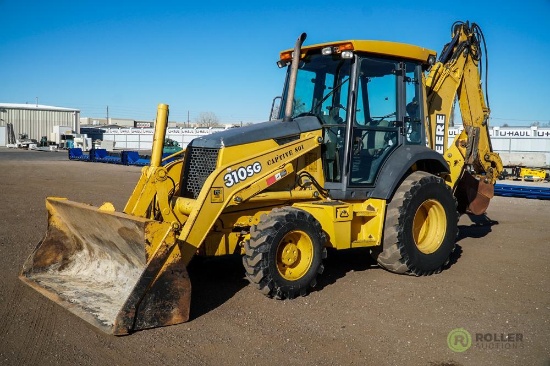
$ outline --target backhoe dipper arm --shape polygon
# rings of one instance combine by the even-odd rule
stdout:
[[[460,22],[456,22],[452,28],[452,41],[445,46],[438,62],[432,66],[426,80],[427,104],[428,115],[427,128],[430,147],[443,154],[451,169],[450,184],[454,189],[463,175],[465,168],[477,178],[482,179],[484,183],[494,184],[503,168],[499,155],[493,152],[490,139],[488,125],[490,111],[487,98],[482,87],[482,63],[481,63],[483,35],[478,25]],[[449,124],[452,116],[455,98],[458,97],[464,129],[455,139],[451,147],[447,146]]]
[[[459,205],[459,211],[480,214],[484,213],[493,195],[495,182],[503,169],[502,162],[498,154],[493,152],[490,139],[488,122],[490,112],[487,95],[482,88],[482,52],[481,47],[486,45],[480,27],[474,23],[454,22],[452,29],[452,40],[444,47],[439,61],[432,66],[426,79],[427,109],[428,113],[427,124],[428,143],[431,148],[442,154],[449,165],[451,172],[446,182],[454,189]],[[447,146],[449,125],[452,117],[454,102],[458,98],[464,129],[454,140],[451,146]]]

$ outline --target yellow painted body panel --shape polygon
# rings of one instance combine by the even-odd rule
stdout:
[[[429,56],[435,56],[436,52],[419,46],[396,42],[373,40],[344,40],[342,41],[330,42],[306,46],[302,47],[301,51],[303,56],[312,50],[316,50],[331,46],[347,45],[351,44],[354,51],[359,52],[363,52],[386,56],[415,60],[427,63]],[[294,50],[286,50],[281,52],[281,59],[293,51]]]
[[[290,200],[287,204],[308,212],[320,222],[321,226],[328,236],[325,246],[337,249],[344,249],[375,246],[381,244],[386,202],[378,199],[370,199],[363,202],[355,203],[349,203],[322,200],[291,203]],[[261,215],[269,212],[275,207],[281,206],[281,202],[277,203],[272,201],[269,206],[248,204],[245,211],[225,212],[221,214],[213,229],[208,235],[200,249],[199,254],[210,256],[214,256],[239,253],[244,253],[241,245],[244,241],[249,239],[248,227],[258,223]],[[237,231],[233,229],[241,227],[243,231]]]
[[[526,168],[521,168],[520,171],[520,177],[524,179],[527,178],[534,178],[538,179],[543,180],[546,178],[546,171],[542,169]]]
[[[386,201],[378,199],[369,199],[363,202],[349,203],[334,201],[310,202],[293,204],[293,207],[299,208],[312,214],[320,223],[322,228],[328,234],[328,238],[327,246],[337,249],[343,249],[381,245],[384,219],[385,215]]]
[[[221,149],[216,170],[209,176],[196,200],[185,199],[185,209],[174,213],[182,220],[182,229],[178,237],[182,243],[184,259],[188,262],[197,251],[212,229],[216,230],[216,221],[219,217],[225,231],[232,230],[235,222],[243,220],[237,214],[226,216],[224,212],[242,211],[241,206],[247,207],[245,213],[240,216],[252,216],[255,211],[263,209],[268,201],[279,201],[270,208],[283,205],[297,199],[314,199],[318,194],[317,190],[310,187],[309,189],[295,188],[296,173],[303,169],[310,168],[316,164],[306,160],[305,155],[315,153],[320,158],[321,130],[302,134],[298,139],[283,145],[279,145],[270,140]],[[226,184],[226,175],[248,166],[254,166],[258,168],[256,173],[242,181],[233,181],[231,187]],[[207,254],[234,252],[235,240],[231,240],[230,245],[220,250],[213,243],[208,246]],[[322,169],[318,169],[318,181],[322,184]],[[221,242],[222,239],[208,239],[210,243]],[[214,230],[213,237],[221,237]],[[180,208],[176,198],[175,208]],[[227,242],[228,233],[223,241]],[[294,193],[287,193],[291,188]],[[223,200],[217,199],[223,195]],[[268,192],[282,192],[277,194]]]

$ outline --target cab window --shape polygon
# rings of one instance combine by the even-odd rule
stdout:
[[[405,118],[405,140],[407,144],[422,144],[423,140],[422,133],[422,120],[420,104],[421,82],[421,66],[411,62],[405,64],[406,69],[405,80],[406,115]]]
[[[398,130],[396,122],[398,105],[397,100],[397,72],[399,65],[396,61],[376,58],[362,58],[360,66],[356,112],[356,119],[354,124],[351,157],[350,185],[372,185],[381,167],[387,156],[397,145],[397,138]]]

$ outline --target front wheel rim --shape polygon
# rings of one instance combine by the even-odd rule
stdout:
[[[314,247],[313,242],[309,236],[303,231],[296,230],[287,233],[278,245],[276,257],[278,273],[286,280],[291,281],[295,281],[307,274],[311,266],[313,259]]]
[[[415,244],[418,250],[424,254],[431,254],[438,250],[445,238],[447,222],[445,210],[442,204],[436,200],[430,199],[423,202],[417,210],[413,220],[413,236]]]

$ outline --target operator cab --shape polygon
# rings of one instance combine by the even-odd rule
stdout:
[[[424,119],[422,83],[423,71],[427,66],[428,57],[436,53],[415,46],[377,41],[346,41],[301,48],[302,54],[297,74],[292,117],[315,116],[322,122],[324,139],[322,154],[325,183],[324,188],[330,192],[331,197],[338,199],[366,198],[376,185],[382,168],[391,154],[402,146],[425,145],[426,139],[423,123]],[[282,119],[288,88],[288,75],[280,109]],[[285,61],[292,57],[290,51],[282,52],[279,65],[285,66]]]

